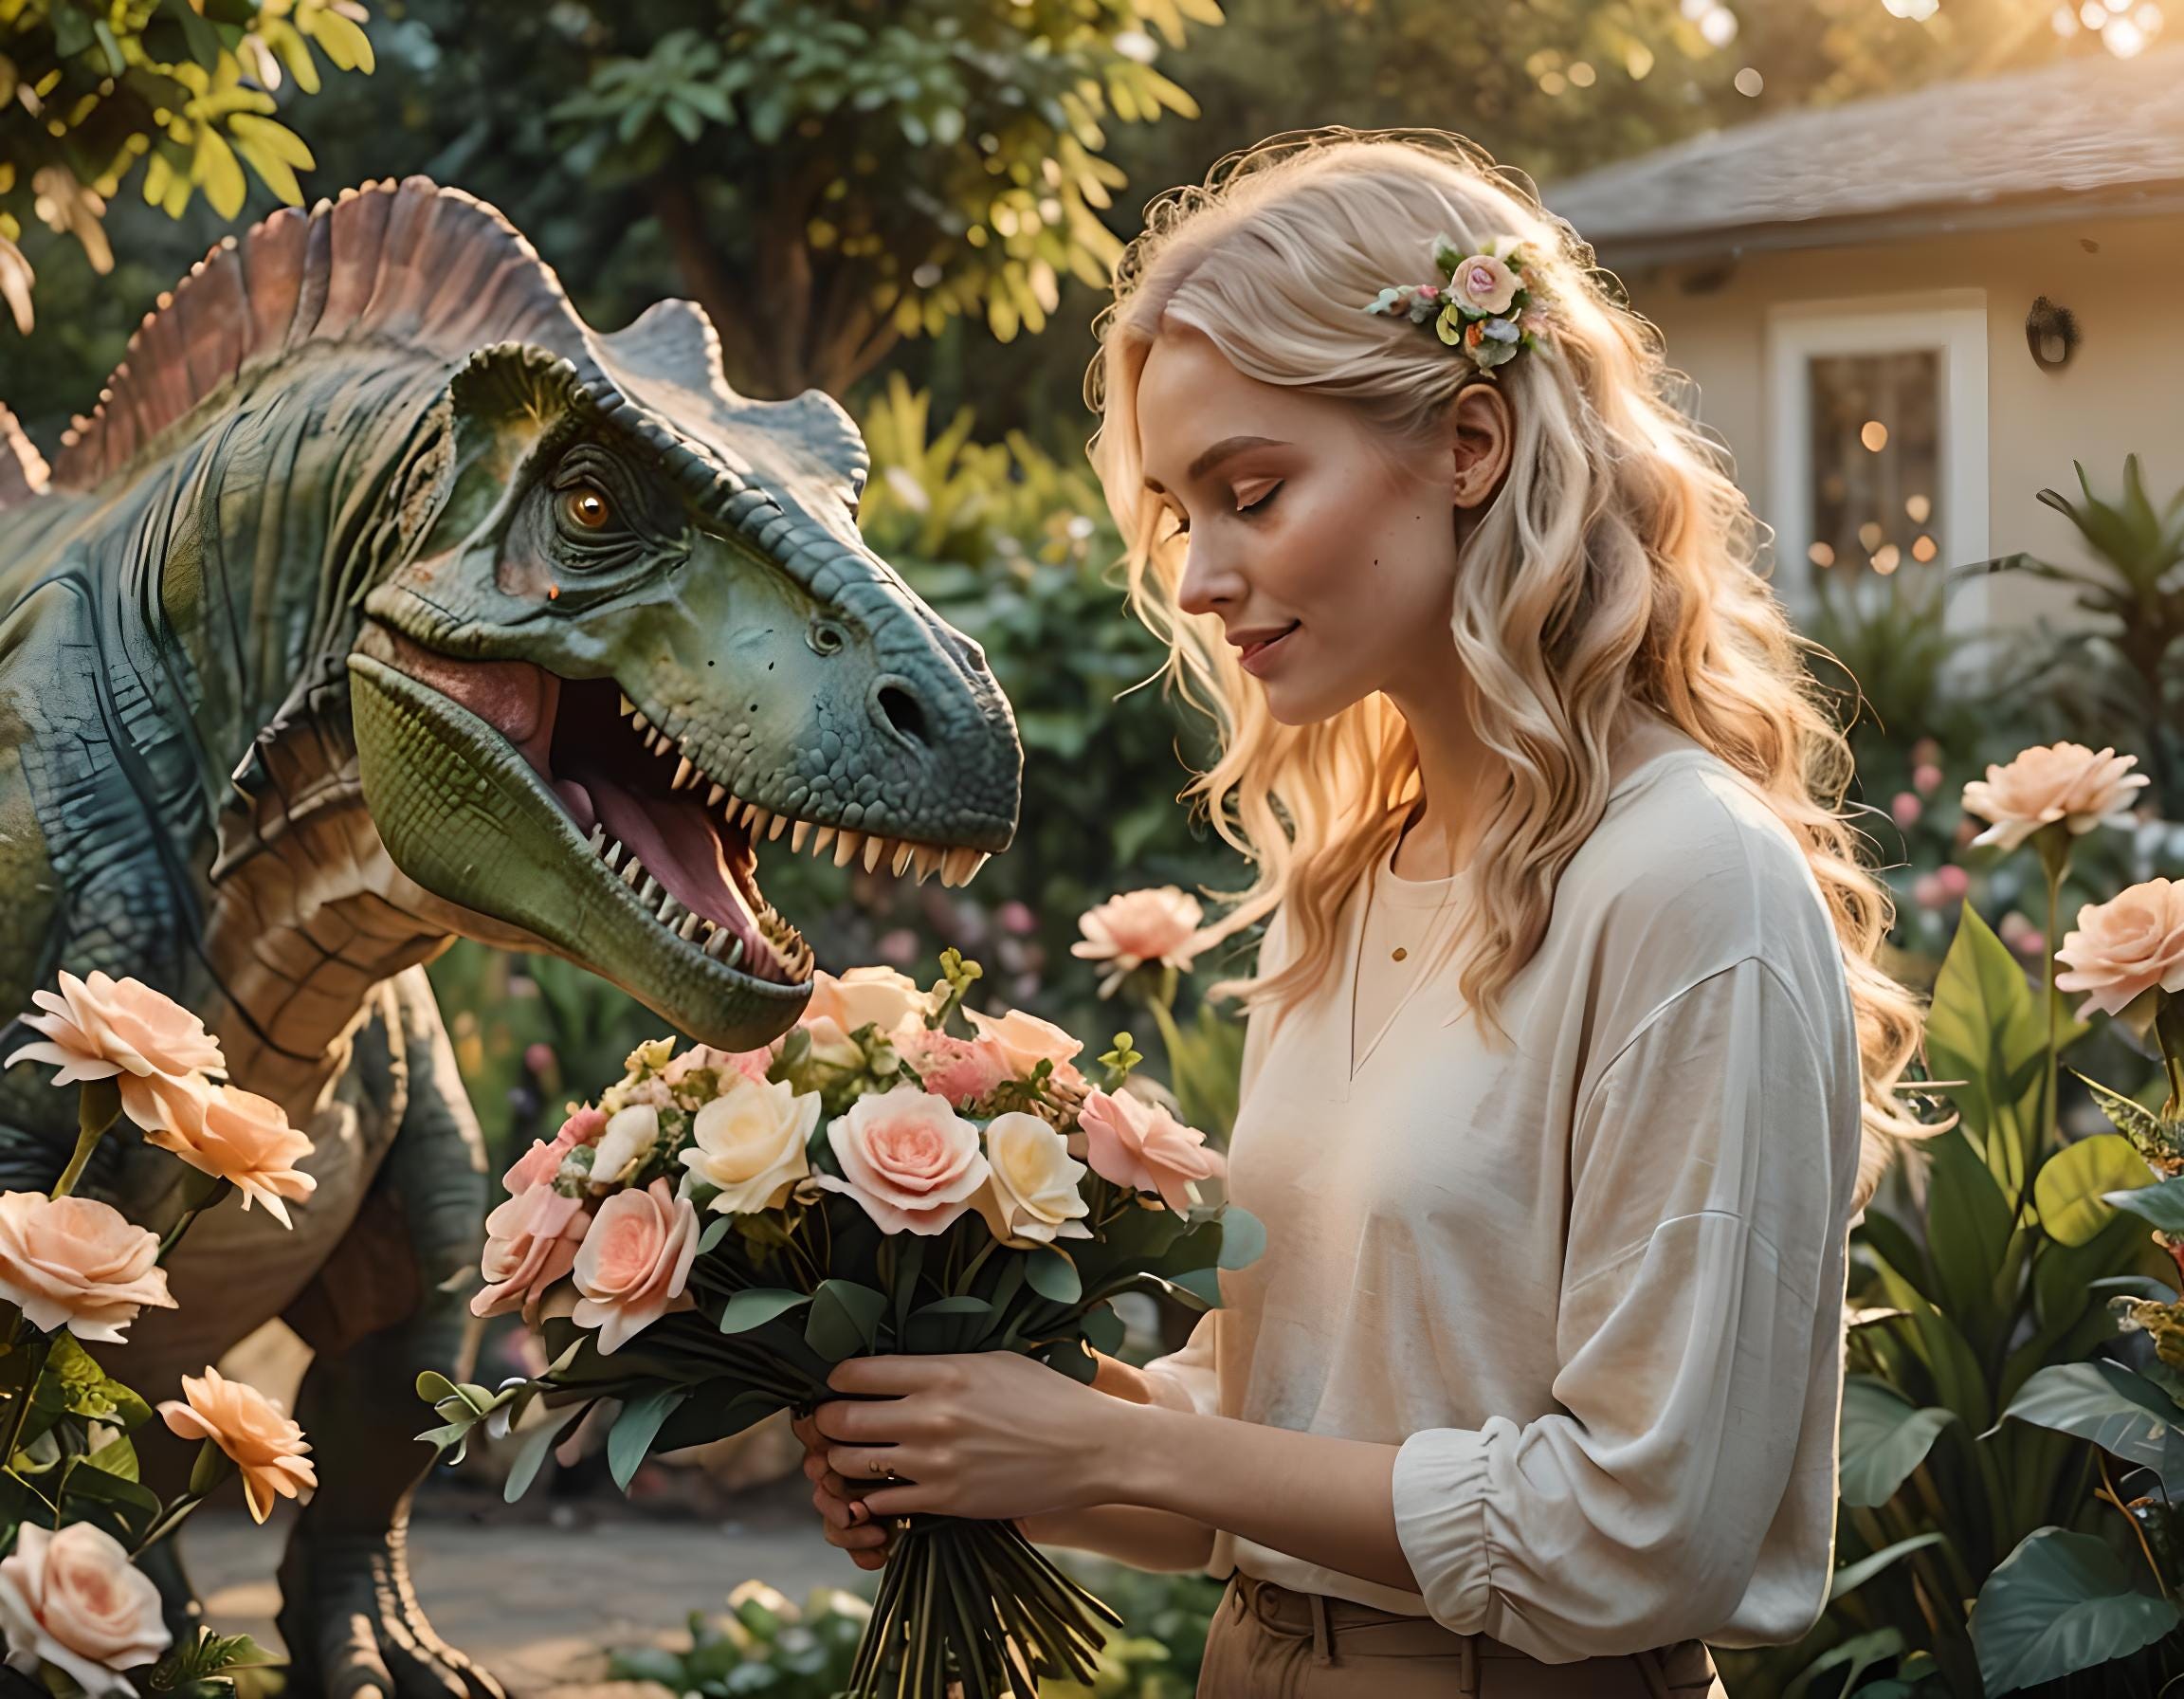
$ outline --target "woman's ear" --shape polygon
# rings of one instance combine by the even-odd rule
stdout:
[[[1460,391],[1448,411],[1452,498],[1459,509],[1483,506],[1499,487],[1513,457],[1514,417],[1505,393],[1494,381],[1483,379]]]

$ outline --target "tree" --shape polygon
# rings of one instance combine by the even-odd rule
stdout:
[[[313,154],[293,132],[271,117],[284,74],[306,93],[320,86],[313,45],[339,68],[370,70],[373,62],[362,8],[352,0],[0,0],[0,291],[19,330],[27,336],[32,324],[31,271],[18,242],[33,218],[76,239],[97,272],[109,272],[113,260],[101,221],[121,182],[142,160],[144,199],[177,218],[198,192],[225,217],[232,218],[245,204],[245,165],[280,199],[294,205],[302,198],[295,172],[313,165]]]

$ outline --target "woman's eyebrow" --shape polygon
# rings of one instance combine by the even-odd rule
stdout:
[[[1186,473],[1187,482],[1194,482],[1230,457],[1248,448],[1264,446],[1288,446],[1281,440],[1255,435],[1242,434],[1224,439],[1207,449],[1192,462]],[[1167,494],[1165,487],[1148,476],[1144,481],[1146,488],[1159,494]]]

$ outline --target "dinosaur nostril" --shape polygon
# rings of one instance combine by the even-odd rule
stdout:
[[[922,745],[929,743],[924,713],[917,699],[898,684],[882,684],[876,694],[877,704],[890,726],[908,740]]]

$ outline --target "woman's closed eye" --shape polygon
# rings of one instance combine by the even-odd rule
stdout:
[[[1239,517],[1250,518],[1264,515],[1270,507],[1284,485],[1283,481],[1273,481],[1267,484],[1264,494],[1247,502],[1239,502],[1235,510]],[[1169,535],[1173,537],[1188,536],[1191,528],[1188,515],[1177,514],[1175,528]]]

